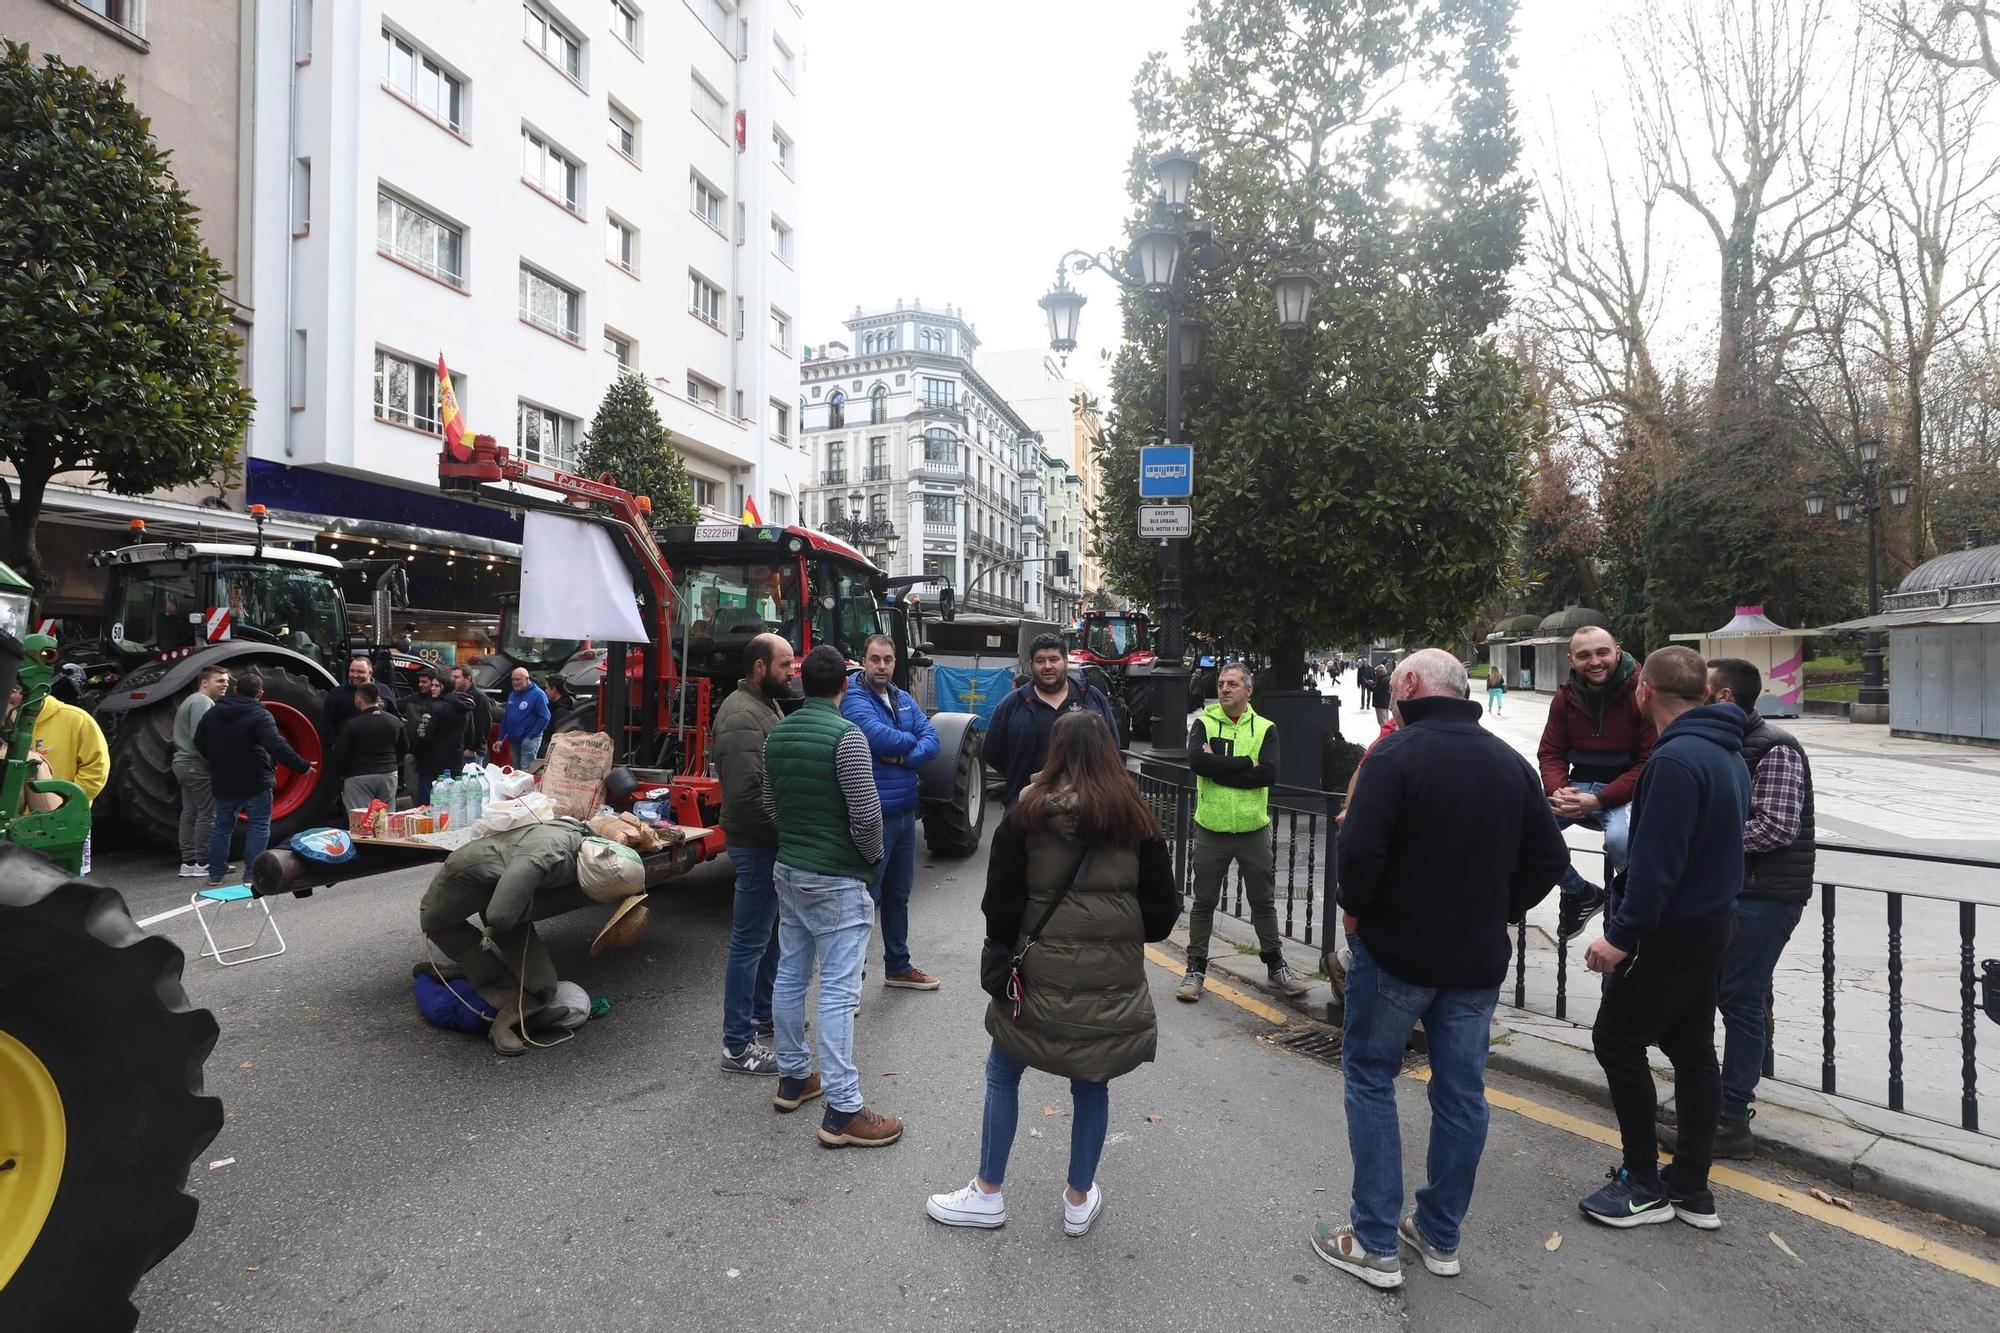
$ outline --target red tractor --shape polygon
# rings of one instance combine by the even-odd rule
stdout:
[[[1151,678],[1157,658],[1150,645],[1149,620],[1143,613],[1091,611],[1080,617],[1071,631],[1070,666],[1083,671],[1087,680],[1103,689],[1129,729],[1129,739],[1146,740],[1152,735]]]
[[[583,709],[570,725],[594,725],[612,737],[615,761],[668,786],[671,816],[682,825],[712,827],[718,823],[721,789],[708,764],[713,712],[740,679],[743,648],[760,632],[786,636],[801,659],[814,646],[830,642],[855,659],[869,634],[886,633],[897,643],[899,674],[905,678],[917,654],[903,606],[886,575],[853,547],[824,533],[797,526],[709,523],[652,529],[649,500],[613,485],[518,459],[481,435],[461,461],[447,448],[440,458],[440,485],[447,493],[599,523],[610,533],[631,577],[651,639],[643,644],[603,643],[603,674],[594,719]],[[922,772],[926,841],[935,854],[962,856],[977,850],[983,826],[984,774],[979,758],[980,722],[968,713],[934,714],[942,751]],[[622,663],[623,687],[611,685]]]

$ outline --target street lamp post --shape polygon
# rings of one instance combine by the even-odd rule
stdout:
[[[845,514],[825,521],[822,530],[858,547],[871,546],[880,547],[885,561],[893,564],[899,546],[897,529],[889,519],[863,518],[864,495],[857,489],[848,496],[848,508]]]
[[[1157,189],[1153,219],[1133,236],[1129,249],[1100,255],[1074,249],[1059,259],[1055,283],[1038,303],[1047,315],[1051,350],[1064,355],[1075,349],[1080,312],[1087,298],[1068,284],[1068,272],[1095,268],[1128,289],[1140,289],[1163,300],[1166,313],[1164,348],[1165,441],[1182,444],[1182,392],[1184,373],[1199,362],[1208,325],[1190,317],[1189,267],[1220,274],[1238,264],[1215,242],[1212,224],[1193,216],[1190,194],[1200,164],[1192,155],[1168,151],[1151,162]],[[1185,743],[1189,671],[1185,659],[1182,595],[1182,540],[1161,540],[1156,661],[1151,678],[1152,743],[1157,751],[1179,752]],[[1318,280],[1302,269],[1289,268],[1273,276],[1272,288],[1279,327],[1289,332],[1305,329]]]
[[[1886,489],[1888,503],[1897,509],[1905,506],[1909,497],[1909,483],[1900,477],[1883,482],[1880,471],[1882,437],[1871,435],[1858,438],[1854,446],[1859,468],[1838,482],[1841,488],[1832,498],[1837,521],[1850,522],[1859,510],[1867,524],[1866,545],[1867,613],[1872,618],[1880,614],[1879,544],[1880,518]],[[1886,723],[1889,699],[1884,677],[1882,632],[1872,628],[1864,632],[1861,687],[1850,720]],[[1817,488],[1805,496],[1806,513],[1812,518],[1824,517],[1828,496]]]

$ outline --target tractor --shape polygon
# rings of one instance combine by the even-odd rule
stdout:
[[[1069,658],[1071,667],[1082,671],[1086,679],[1102,688],[1113,703],[1114,712],[1129,730],[1129,740],[1150,740],[1152,727],[1151,678],[1157,655],[1151,650],[1148,617],[1136,612],[1088,611],[1075,624]]]
[[[594,715],[596,694],[601,680],[604,653],[583,640],[546,638],[521,634],[518,629],[518,593],[500,594],[499,624],[495,647],[484,653],[470,666],[474,685],[497,700],[509,689],[509,678],[514,668],[525,668],[537,683],[558,675],[576,699],[578,715]]]
[[[198,1204],[183,1191],[191,1165],[224,1124],[221,1102],[203,1094],[203,1068],[219,1032],[212,1014],[191,1007],[181,984],[183,954],[171,941],[139,931],[117,891],[77,874],[92,818],[82,790],[68,781],[31,779],[26,754],[55,669],[54,640],[26,636],[28,587],[0,564],[0,697],[19,684],[24,695],[0,770],[0,1329],[131,1329],[138,1319],[129,1297],[140,1277],[191,1234]]]

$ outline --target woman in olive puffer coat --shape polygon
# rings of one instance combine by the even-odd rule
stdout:
[[[985,1021],[991,1036],[979,1173],[964,1189],[930,1197],[926,1213],[944,1224],[995,1228],[1006,1222],[1001,1185],[1017,1124],[1019,1080],[1027,1067],[1070,1078],[1073,1100],[1070,1167],[1064,1201],[1066,1233],[1081,1237],[1101,1210],[1102,1194],[1094,1178],[1108,1128],[1108,1082],[1155,1057],[1156,1025],[1143,952],[1144,942],[1165,939],[1179,915],[1181,900],[1160,832],[1104,721],[1091,711],[1065,713],[1054,725],[1047,763],[1023,793],[994,835],[983,907],[989,940],[1008,942],[1016,952],[1061,895],[1047,926],[1022,958],[1025,992],[1020,1003],[992,1000]]]

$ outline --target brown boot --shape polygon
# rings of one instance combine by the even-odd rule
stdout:
[[[497,1006],[497,1012],[490,1029],[491,1040],[497,1053],[503,1056],[518,1056],[525,1053],[527,1046],[521,1031],[521,1012],[518,999],[513,996],[506,996]]]
[[[817,1132],[822,1147],[837,1148],[848,1146],[867,1147],[890,1146],[902,1137],[902,1123],[899,1119],[875,1113],[864,1106],[849,1116],[829,1108]],[[845,1121],[841,1128],[832,1127]]]

